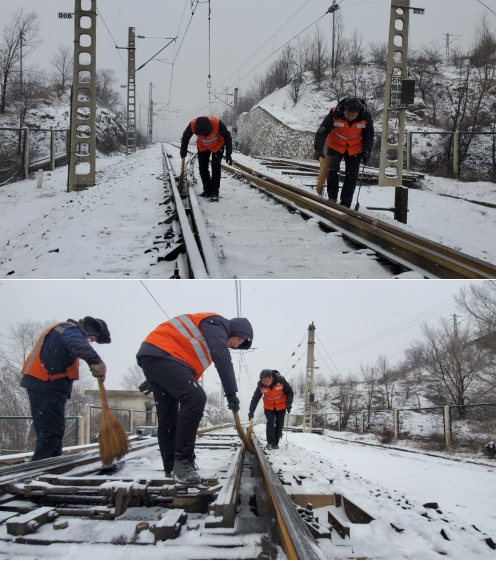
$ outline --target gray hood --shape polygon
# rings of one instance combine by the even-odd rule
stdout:
[[[229,321],[229,337],[237,336],[245,338],[245,340],[237,349],[247,350],[251,347],[253,338],[253,329],[248,319],[244,318],[234,318]]]

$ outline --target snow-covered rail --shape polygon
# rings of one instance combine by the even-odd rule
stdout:
[[[421,273],[427,278],[447,278],[488,279],[496,277],[496,265],[483,261],[391,225],[324,199],[312,193],[280,181],[275,178],[237,163],[235,167],[224,166],[226,170],[239,174],[253,185],[307,216],[317,218],[322,226],[338,231],[348,239],[371,249],[384,259],[401,267],[405,270],[413,270]]]

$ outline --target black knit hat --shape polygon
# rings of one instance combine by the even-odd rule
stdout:
[[[106,344],[111,343],[111,337],[106,323],[103,319],[94,318],[90,316],[86,316],[86,317],[79,321],[86,336],[97,336],[96,342],[100,344]]]
[[[274,372],[277,372],[270,369],[265,369],[261,371],[260,376],[260,380],[262,380],[274,376]]]
[[[195,122],[194,129],[194,134],[204,136],[208,136],[212,131],[212,125],[211,120],[207,117],[203,116],[197,118]]]

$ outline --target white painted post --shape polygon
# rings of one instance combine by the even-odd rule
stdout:
[[[43,171],[42,169],[38,169],[37,173],[36,171],[37,183],[37,189],[41,189],[43,185]]]

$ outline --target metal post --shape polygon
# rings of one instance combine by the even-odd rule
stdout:
[[[96,159],[96,131],[95,127],[96,107],[96,0],[86,0],[83,7],[83,0],[75,0],[75,13],[74,64],[71,109],[71,136],[69,174],[69,191],[78,191],[95,185],[96,173],[95,169]]]
[[[363,434],[364,432],[364,410],[361,410],[360,415],[360,433]]]
[[[236,151],[238,148],[237,134],[238,130],[237,128],[238,110],[238,88],[234,89],[233,113],[232,134],[233,132],[233,146]]]
[[[89,444],[91,441],[91,432],[90,434],[91,426],[91,406],[88,404],[86,404],[83,411],[84,427],[82,430],[84,430],[84,436],[82,444]]]
[[[24,132],[23,155],[23,175],[24,179],[28,179],[29,169],[29,128],[23,128]]]
[[[55,168],[56,163],[55,158],[56,143],[55,140],[56,140],[55,135],[55,131],[53,128],[51,131],[50,152],[50,169],[53,171]]]
[[[400,222],[405,224],[407,223],[408,203],[408,188],[400,186],[395,188],[395,200],[394,215],[394,219]]]
[[[399,436],[399,411],[396,407],[393,410],[393,417],[394,433],[394,437],[396,440]]]
[[[450,450],[451,446],[451,422],[450,407],[451,406],[448,405],[444,406],[444,425],[445,439],[446,449]]]
[[[149,88],[149,99],[148,114],[147,137],[147,143],[150,144],[152,143],[153,133],[153,106],[152,91],[153,85],[154,84],[150,83]]]
[[[459,179],[460,175],[459,157],[460,137],[460,131],[455,131],[453,137],[453,175],[455,179]]]

